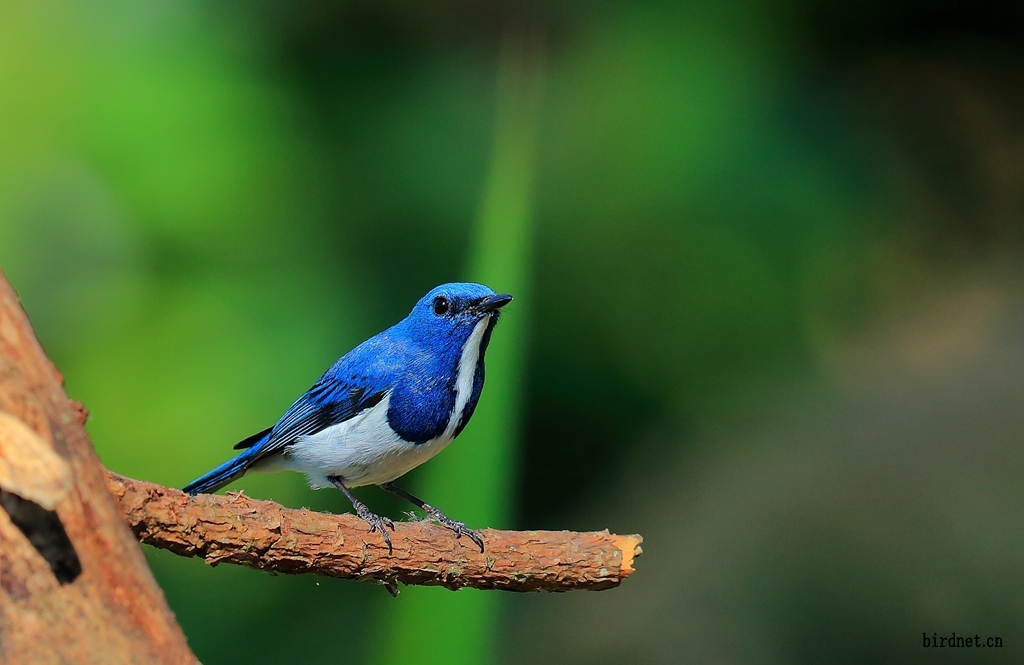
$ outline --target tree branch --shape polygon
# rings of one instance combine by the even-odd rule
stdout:
[[[369,534],[365,523],[352,514],[332,515],[312,511],[287,509],[271,501],[254,500],[241,494],[188,496],[181,491],[108,473],[108,487],[122,509],[126,520],[141,542],[185,556],[200,556],[210,565],[226,562],[279,573],[311,573],[331,577],[407,584],[438,585],[453,589],[465,587],[519,591],[599,590],[615,587],[632,572],[633,559],[641,552],[639,535],[620,536],[603,532],[534,531],[528,532],[480,530],[487,550],[482,555],[468,538],[458,539],[447,529],[425,522],[396,522],[391,556],[378,534]]]

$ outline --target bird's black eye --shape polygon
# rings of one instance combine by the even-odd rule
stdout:
[[[446,298],[442,296],[437,296],[433,302],[433,311],[437,316],[441,316],[447,313],[450,308],[450,301]]]

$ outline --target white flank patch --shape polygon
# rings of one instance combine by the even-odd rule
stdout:
[[[308,436],[301,437],[285,449],[281,463],[286,468],[305,473],[313,487],[331,487],[328,476],[341,476],[350,487],[386,482],[411,469],[418,463],[403,463],[412,451],[412,444],[404,441],[393,431],[387,421],[390,392],[378,404],[345,421]]]

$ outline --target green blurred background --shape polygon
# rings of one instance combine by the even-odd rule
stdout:
[[[417,298],[439,282],[471,278],[517,296],[494,337],[482,407],[457,444],[409,477],[407,485],[473,527],[609,529],[645,536],[645,553],[627,584],[607,592],[525,596],[406,587],[395,601],[379,587],[308,577],[277,577],[146,550],[151,565],[196,654],[205,663],[754,663],[1015,661],[1024,647],[1024,446],[1024,284],[1021,267],[1024,202],[1024,11],[989,2],[747,0],[737,3],[557,0],[532,3],[282,0],[216,3],[35,0],[0,2],[0,261],[71,393],[91,410],[89,429],[104,464],[117,472],[178,487],[228,457],[232,443],[268,425],[343,352],[404,316]],[[239,480],[248,495],[334,512],[350,509],[338,492],[312,492],[296,473]],[[1003,650],[923,650],[922,632],[1003,637]],[[371,487],[359,493],[374,508],[398,517],[406,508]]]

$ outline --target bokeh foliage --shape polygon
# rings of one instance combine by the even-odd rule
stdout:
[[[762,1],[485,3],[341,2],[185,3],[43,0],[0,3],[0,261],[74,397],[87,403],[90,433],[105,464],[120,473],[178,486],[227,457],[233,442],[270,424],[340,354],[398,319],[433,284],[469,277],[519,296],[496,334],[494,363],[478,418],[435,469],[413,472],[408,483],[458,517],[504,527],[642,529],[656,581],[598,596],[516,599],[408,588],[393,602],[380,588],[219,568],[148,550],[152,566],[196,653],[205,662],[330,662],[544,660],[626,662],[834,660],[839,643],[848,661],[921,659],[918,630],[1018,631],[1024,608],[1003,590],[1022,587],[1009,562],[1024,500],[1002,475],[1020,467],[1012,447],[1014,384],[989,401],[999,434],[976,440],[967,414],[939,432],[951,438],[937,448],[957,459],[978,448],[1004,463],[978,467],[976,482],[961,484],[953,472],[918,473],[899,461],[929,455],[928,444],[897,433],[911,425],[864,408],[870,428],[838,406],[852,384],[865,404],[912,402],[929,381],[889,393],[877,386],[903,371],[898,363],[867,362],[900,345],[872,335],[948,288],[963,294],[948,307],[975,327],[932,317],[907,345],[930,370],[965,348],[998,349],[980,326],[1016,309],[1002,282],[1019,249],[1022,200],[1020,13],[982,4]],[[543,91],[528,127],[502,124],[499,55],[511,28],[525,26],[540,36],[529,52],[542,66]],[[347,510],[337,492],[311,492],[297,475],[247,477],[235,487],[292,506]],[[669,620],[638,621],[624,637],[596,614],[678,614],[708,638],[681,655]],[[997,364],[978,363],[963,382],[944,373],[935,381],[953,391],[934,410],[948,416],[970,386],[1001,386]],[[957,496],[984,518],[981,532],[941,529],[930,521],[955,510]],[[767,413],[822,424],[787,443]],[[457,449],[490,443],[497,452],[478,476]],[[459,612],[480,616],[450,650],[442,626],[460,627]],[[403,507],[371,488],[359,493],[373,507],[397,516]],[[600,658],[559,635],[604,635]],[[488,477],[503,485],[482,505],[463,504]],[[820,476],[848,488],[849,506],[814,484]],[[893,504],[862,504],[864,495],[888,497]]]

